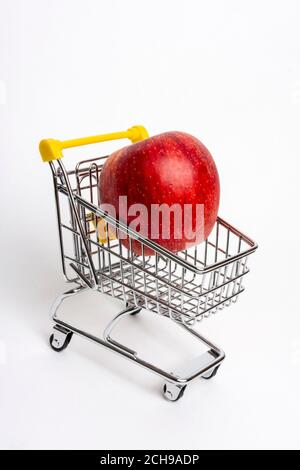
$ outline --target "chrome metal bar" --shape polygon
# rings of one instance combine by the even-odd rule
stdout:
[[[93,289],[93,286],[83,273],[78,269],[74,263],[70,263],[70,267],[74,270],[79,277],[85,284],[85,285],[91,289]]]
[[[59,308],[64,300],[73,296],[84,292],[87,288],[86,286],[79,285],[69,290],[56,298],[52,306],[51,305],[50,314],[52,319],[56,322],[57,320],[56,315]]]
[[[84,230],[81,224],[80,218],[76,209],[75,199],[70,184],[67,173],[61,160],[57,160],[59,165],[62,173],[64,177],[66,187],[68,194],[69,199],[72,209],[81,237],[82,243],[84,247],[89,267],[94,284],[97,286],[98,282],[94,265],[88,248],[88,244],[85,235]]]
[[[137,352],[131,349],[117,341],[111,338],[111,335],[112,331],[120,321],[122,319],[126,316],[131,315],[132,315],[140,310],[140,308],[131,307],[127,307],[126,309],[121,312],[108,324],[103,333],[103,336],[104,340],[132,355],[134,358],[137,356]]]
[[[57,313],[58,309],[64,300],[79,293],[84,292],[85,288],[81,286],[67,292],[59,297],[56,301],[51,310],[52,316],[56,324],[64,328],[68,331],[84,337],[111,350],[116,353],[136,363],[166,380],[172,383],[185,385],[193,381],[220,363],[225,357],[225,353],[202,335],[182,324],[186,331],[194,336],[214,352],[215,356],[212,361],[203,360],[208,357],[202,355],[193,362],[194,367],[191,367],[191,364],[185,369],[175,373],[166,371],[151,363],[140,358],[136,352],[120,343],[113,340],[110,335],[112,330],[121,319],[126,315],[134,313],[135,309],[129,308],[124,310],[112,320],[106,328],[103,334],[103,340],[69,323],[58,318]]]
[[[63,274],[66,280],[68,280],[64,256],[64,247],[62,231],[61,213],[60,209],[58,188],[57,177],[54,165],[51,161],[49,164],[52,172],[53,182],[54,187],[55,203],[57,215],[57,223],[59,239],[60,251],[60,256]]]

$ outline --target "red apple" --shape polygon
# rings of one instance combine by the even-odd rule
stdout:
[[[108,157],[101,172],[99,187],[101,206],[109,204],[115,208],[116,217],[127,224],[131,225],[139,214],[127,213],[119,205],[119,196],[127,196],[127,203],[128,209],[134,204],[143,204],[148,210],[146,224],[140,223],[136,230],[172,252],[177,252],[199,243],[209,235],[215,223],[218,211],[220,194],[219,177],[215,163],[209,151],[198,139],[186,133],[180,132],[166,132],[120,149]],[[178,219],[171,215],[170,220],[170,234],[166,237],[164,232],[162,217],[157,218],[157,206],[152,205],[166,204],[170,207],[175,204],[183,210],[190,204],[191,211],[186,216],[178,228]],[[202,205],[204,212],[204,219],[196,220],[196,205]],[[135,240],[133,244],[133,250],[136,254],[141,255],[141,244]],[[152,249],[145,247],[145,255],[154,254]],[[128,247],[128,240],[123,240],[123,244]],[[183,221],[187,224],[188,228],[183,229]],[[151,204],[155,211],[151,213]]]

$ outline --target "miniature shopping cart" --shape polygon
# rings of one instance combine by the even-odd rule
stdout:
[[[157,374],[164,379],[163,394],[169,401],[176,401],[182,396],[187,385],[199,377],[210,379],[215,375],[225,356],[224,352],[197,332],[195,327],[200,320],[235,302],[244,289],[243,284],[244,277],[248,272],[248,258],[258,247],[253,241],[219,217],[212,233],[201,245],[176,253],[172,253],[133,230],[121,221],[112,217],[101,209],[97,188],[101,171],[107,157],[90,158],[79,162],[68,171],[62,161],[63,149],[117,139],[129,139],[133,144],[148,137],[147,131],[141,126],[134,126],[127,131],[67,141],[61,141],[50,139],[41,141],[40,150],[43,160],[49,162],[53,177],[62,269],[66,281],[73,284],[72,288],[58,297],[51,310],[54,323],[53,333],[50,337],[50,345],[56,352],[66,348],[74,333],[105,347]],[[138,353],[112,337],[113,328],[126,316],[139,313],[143,308],[171,320],[205,345],[207,350],[183,369],[169,372],[141,358]],[[124,310],[112,319],[103,332],[102,337],[97,337],[59,318],[58,311],[63,301],[88,289],[92,289],[124,301]],[[98,223],[105,224],[106,239],[99,239]],[[141,255],[136,255],[132,246],[136,239],[141,245]],[[145,248],[153,249],[154,255],[146,257]],[[110,237],[108,228],[113,226],[116,237]],[[130,242],[121,244],[120,238],[126,238]]]

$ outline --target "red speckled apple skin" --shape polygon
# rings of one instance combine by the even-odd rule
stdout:
[[[217,219],[220,195],[220,186],[218,172],[214,161],[208,149],[196,138],[186,133],[174,131],[164,133],[123,148],[110,155],[106,161],[102,170],[99,183],[99,193],[101,204],[111,204],[116,208],[116,216],[128,224],[139,214],[133,216],[121,217],[119,213],[119,196],[127,196],[127,202],[128,208],[133,204],[144,204],[148,209],[148,233],[142,233],[151,239],[151,204],[167,204],[171,206],[178,203],[183,208],[185,204],[190,204],[194,207],[188,222],[194,232],[196,228],[196,204],[202,204],[204,208],[204,226],[197,225],[198,229],[193,239],[186,239],[183,229],[174,236],[174,221],[171,216],[170,231],[171,235],[169,239],[162,239],[162,219],[159,223],[159,227],[154,227],[154,233],[158,233],[158,238],[152,238],[155,242],[172,252],[178,252],[203,241],[210,233]],[[141,244],[135,240],[133,244],[133,250],[136,254],[141,255]],[[152,250],[145,247],[145,255],[153,254]],[[123,240],[124,245],[128,246],[128,240]]]

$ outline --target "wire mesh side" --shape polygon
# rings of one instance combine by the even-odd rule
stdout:
[[[59,190],[64,187],[64,182],[58,173],[56,180],[56,191],[58,195],[59,227],[63,238],[68,237],[70,242],[62,244],[62,258],[65,262],[74,263],[78,272],[87,279],[91,279],[91,272],[83,245],[87,246],[93,262],[93,268],[97,275],[98,288],[101,292],[120,299],[129,304],[140,306],[178,321],[190,323],[195,319],[199,320],[235,302],[244,289],[243,280],[248,271],[246,251],[250,247],[246,239],[235,229],[219,219],[208,239],[200,245],[176,254],[178,260],[156,253],[152,256],[145,256],[145,245],[139,240],[141,254],[137,256],[134,249],[135,237],[123,232],[126,240],[120,241],[121,229],[116,227],[116,239],[107,238],[105,243],[100,242],[97,229],[100,219],[95,211],[91,211],[78,201],[75,205],[84,231],[86,243],[82,240],[73,211],[66,194]],[[100,204],[98,189],[99,178],[104,158],[82,161],[69,174],[73,193],[96,206]],[[192,270],[182,266],[181,259],[198,269]],[[216,268],[204,273],[198,270],[218,264]],[[239,259],[231,260],[238,253],[242,254]],[[110,229],[109,224],[105,222],[106,234]]]

